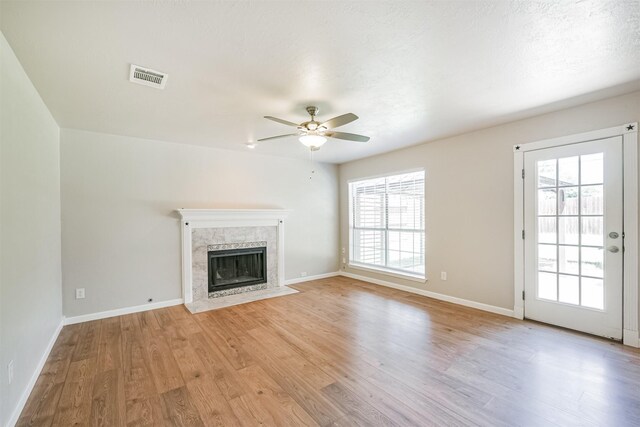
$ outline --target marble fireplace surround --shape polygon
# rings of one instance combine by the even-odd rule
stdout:
[[[276,209],[244,209],[240,210],[222,209],[177,209],[181,217],[182,241],[182,282],[184,303],[191,312],[203,311],[275,296],[283,295],[294,291],[284,286],[284,223],[289,211]],[[267,249],[267,275],[268,279],[266,284],[249,286],[208,294],[207,262],[206,258],[207,250],[224,247],[252,245],[265,242]]]

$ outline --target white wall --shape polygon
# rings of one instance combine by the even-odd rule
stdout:
[[[0,425],[5,425],[20,408],[33,376],[38,373],[39,363],[62,320],[61,283],[61,253],[59,128],[25,73],[4,37],[0,34],[0,298]],[[14,360],[14,376],[12,384],[8,384],[7,364]]]
[[[338,266],[338,202],[337,165],[315,164],[316,172],[310,180],[311,162],[263,155],[253,152],[239,152],[74,130],[63,129],[61,134],[62,196],[63,288],[64,314],[68,317],[145,304],[150,297],[156,302],[181,298],[181,248],[179,216],[173,211],[178,208],[280,208],[292,210],[285,228],[285,279],[297,278],[305,271],[309,276],[336,271]],[[75,300],[75,288],[86,288],[86,299]]]
[[[347,180],[420,167],[426,170],[426,262],[428,281],[424,286],[413,282],[346,268],[348,272],[416,287],[448,295],[513,310],[513,145],[605,128],[640,120],[640,91],[623,96],[617,97],[474,132],[340,165],[341,229],[341,245],[348,248],[348,197]],[[440,271],[448,272],[448,281],[440,281]]]

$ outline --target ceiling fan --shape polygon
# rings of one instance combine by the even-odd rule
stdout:
[[[311,117],[311,120],[298,124],[288,121],[270,116],[264,116],[264,118],[289,126],[296,127],[298,132],[294,133],[259,139],[258,142],[294,136],[298,136],[301,143],[309,148],[313,151],[317,151],[327,140],[327,138],[332,138],[360,142],[367,142],[370,138],[366,136],[349,133],[332,131],[332,129],[345,125],[358,119],[358,116],[352,113],[343,114],[324,122],[320,122],[316,121],[316,116],[319,111],[318,107],[313,106],[309,106],[305,108]]]

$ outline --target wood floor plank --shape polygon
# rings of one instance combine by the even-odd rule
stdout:
[[[98,344],[97,359],[98,370],[101,372],[117,369],[122,369],[122,348],[121,323],[118,317],[111,318],[102,320],[100,336]]]
[[[361,395],[369,395],[375,406],[397,423],[403,425],[427,425],[435,418],[433,414],[429,417],[423,416],[419,411],[406,405],[416,398],[424,400],[423,396],[414,395],[402,401],[396,399],[395,393],[387,393],[389,382],[392,386],[395,379],[385,373],[378,367],[369,364],[360,358],[354,358],[343,348],[334,341],[326,346],[323,339],[316,339],[311,330],[304,329],[304,323],[289,321],[278,316],[276,321],[269,322],[270,329],[287,342],[301,354],[324,371],[331,374],[333,378],[340,378],[342,383],[355,393]],[[367,378],[375,373],[386,377],[382,384],[377,387]],[[283,321],[287,327],[276,324]],[[343,355],[347,355],[350,359],[346,361]],[[352,418],[355,413],[351,413]],[[421,409],[425,408],[424,404]]]
[[[242,342],[246,340],[246,332],[241,330],[234,330],[234,324],[230,322],[219,312],[214,311],[206,314],[201,321],[205,332],[219,349],[229,363],[237,370],[255,364],[255,362],[249,353],[243,349]]]
[[[152,372],[148,364],[149,356],[143,340],[143,332],[154,336],[161,331],[152,312],[150,316],[138,316],[143,313],[120,316],[121,323],[122,345],[123,360],[122,364],[125,401],[125,416],[127,426],[150,426],[159,425],[164,422],[164,416],[162,412],[161,396],[157,392]]]
[[[169,309],[165,308],[159,310],[155,310],[151,312],[146,312],[146,315],[141,314],[141,317],[150,317],[152,314],[156,320],[156,325],[151,321],[148,323],[156,329],[163,329],[167,326],[173,324],[174,320]]]
[[[164,417],[162,411],[161,395],[156,395],[148,398],[137,398],[126,401],[126,414],[127,426],[156,426],[164,424]]]
[[[169,425],[175,426],[196,427],[205,425],[200,416],[187,388],[183,386],[178,388],[172,389],[162,394],[164,414],[165,414],[165,422]]]
[[[264,347],[260,345],[257,341],[253,340],[245,344],[249,351],[255,354],[264,354],[264,357],[258,360],[259,364],[270,377],[274,379],[283,390],[287,393],[320,425],[326,425],[332,423],[347,413],[343,411],[336,404],[322,394],[320,390],[311,383],[309,383],[302,373],[294,370],[290,370],[286,360],[281,360],[274,357],[265,352]]]
[[[318,425],[308,413],[287,393],[259,366],[255,365],[242,369],[240,372],[248,388],[262,407],[268,412],[277,425],[282,426],[316,426]]]
[[[52,425],[57,426],[66,426],[87,424],[90,417],[93,385],[97,367],[95,358],[85,358],[80,360],[71,362],[58,405],[56,409],[56,413]]]
[[[400,426],[368,403],[344,387],[338,381],[323,388],[322,392],[349,414],[352,415],[357,414],[358,418],[367,421],[369,425],[384,426]]]
[[[242,426],[275,426],[277,425],[275,421],[271,416],[262,406],[257,403],[257,398],[252,395],[245,394],[230,400],[229,403],[232,408],[234,413],[239,420]]]
[[[147,358],[147,365],[151,372],[157,391],[161,393],[184,386],[184,382],[178,365],[170,349],[170,347],[165,337],[161,335],[151,336],[144,335],[143,341],[146,351],[144,354]]]
[[[146,311],[138,313],[131,315],[135,318],[135,322],[138,327],[143,333],[148,334],[154,335],[162,332],[163,329],[160,325],[156,316],[156,313],[159,317],[162,310],[158,310],[156,311]]]
[[[262,349],[262,353],[269,352],[270,357],[282,360],[291,370],[294,370],[304,376],[306,381],[316,388],[320,389],[336,381],[319,367],[312,363],[281,338],[268,327],[261,327],[250,330],[249,334]]]
[[[242,395],[244,392],[240,377],[237,372],[226,359],[217,346],[205,333],[191,335],[190,343],[205,367],[209,373],[209,377],[213,380],[224,397],[229,401]]]
[[[97,321],[92,321],[81,324],[81,328],[78,339],[72,359],[73,362],[90,358],[95,358],[97,355],[100,337],[102,320],[95,320]]]
[[[228,426],[238,426],[242,425],[233,411],[227,400],[219,389],[215,381],[207,376],[204,376],[188,382],[186,386],[191,396],[193,396],[194,403],[205,425],[221,427]]]
[[[32,392],[32,396],[37,396],[37,398],[31,399],[25,407],[16,425],[19,426],[48,426],[52,425],[55,414],[59,411],[59,407],[58,403],[63,390],[64,383],[57,383],[41,377],[38,381]]]
[[[142,336],[142,332],[139,325],[137,316],[134,314],[122,316],[121,320],[123,356],[122,368],[123,372],[123,379],[125,387],[125,397],[127,401],[152,397],[157,394],[157,392],[151,369],[148,363],[149,357]]]
[[[198,355],[196,351],[189,342],[186,342],[180,347],[172,349],[175,360],[179,361],[178,366],[182,375],[183,380],[186,384],[189,382],[200,378],[206,374],[207,370]]]
[[[17,425],[157,426],[162,425],[259,426],[313,425],[332,426],[411,425],[478,425],[482,426],[553,425],[640,425],[640,350],[624,347],[618,343],[533,322],[517,320],[347,278],[335,277],[294,285],[300,293],[193,315],[177,306],[63,327]]]
[[[17,424],[19,426],[49,426],[53,421],[58,405],[73,353],[76,346],[81,328],[80,324],[66,326],[60,333],[56,341],[31,394],[32,397],[28,400]]]
[[[124,386],[122,370],[119,367],[114,369],[99,372],[94,381],[91,406],[90,423],[93,426],[122,426],[126,425],[126,408]]]

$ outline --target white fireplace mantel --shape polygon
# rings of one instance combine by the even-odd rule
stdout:
[[[184,302],[189,303],[193,302],[192,284],[192,235],[191,230],[195,228],[217,228],[273,226],[277,227],[278,281],[279,286],[284,286],[284,222],[290,211],[279,209],[177,209],[181,217],[182,243],[182,281]]]

